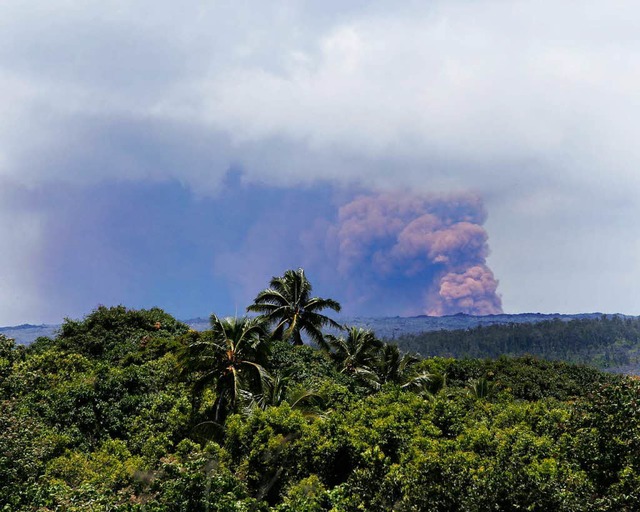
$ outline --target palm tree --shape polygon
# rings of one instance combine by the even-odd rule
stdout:
[[[477,399],[485,399],[491,397],[494,393],[496,389],[495,382],[490,381],[485,377],[474,380],[470,380],[466,388],[467,389],[467,393]]]
[[[419,361],[418,357],[408,353],[402,354],[397,345],[391,344],[385,344],[380,351],[380,355],[376,367],[376,372],[380,379],[381,383],[400,383],[404,381],[407,375],[415,364]]]
[[[296,270],[287,270],[282,277],[273,277],[269,288],[259,293],[255,299],[253,304],[247,308],[248,311],[260,313],[269,323],[274,324],[273,337],[277,339],[291,340],[294,345],[303,345],[302,332],[317,343],[321,343],[323,339],[322,328],[328,325],[341,330],[342,326],[330,318],[320,313],[323,309],[331,309],[337,312],[341,310],[340,304],[334,300],[315,297],[311,297],[312,286],[306,277],[303,268]]]
[[[219,318],[213,313],[210,318],[211,329],[202,333],[191,333],[191,341],[185,348],[181,357],[182,371],[194,379],[194,393],[199,396],[205,388],[212,386],[216,393],[214,421],[218,423],[223,422],[228,414],[236,409],[244,391],[261,393],[269,376],[263,365],[268,354],[268,347],[263,322],[258,318]]]
[[[292,385],[291,380],[291,375],[287,373],[280,373],[266,380],[262,394],[253,394],[249,392],[243,392],[244,402],[244,414],[249,415],[253,414],[257,410],[264,410],[269,407],[282,405],[284,403],[288,403],[291,409],[301,411],[306,418],[313,419],[323,416],[321,408],[323,401],[322,397],[316,391],[301,385]]]
[[[402,354],[397,345],[391,344],[385,344],[379,352],[379,357],[374,369],[378,377],[379,384],[392,383],[399,385],[403,389],[410,390],[422,395],[430,395],[434,394],[444,386],[444,377],[438,374],[433,374],[428,372],[416,373],[415,366],[420,360],[417,356],[408,353]]]
[[[339,366],[341,372],[356,375],[361,377],[366,381],[374,383],[378,380],[374,370],[378,355],[378,352],[383,346],[382,342],[376,338],[373,331],[355,327],[350,327],[346,337],[332,335],[328,335],[319,344],[321,348],[330,353],[332,358]]]

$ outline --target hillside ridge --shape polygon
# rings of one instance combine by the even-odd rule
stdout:
[[[619,313],[609,314],[595,312],[591,313],[563,314],[557,313],[527,313],[484,315],[480,316],[461,313],[443,316],[430,316],[426,315],[408,316],[371,317],[365,316],[340,316],[335,319],[341,323],[373,330],[380,338],[391,339],[404,335],[443,330],[457,330],[473,328],[478,326],[517,323],[533,323],[557,319],[565,321],[606,316],[616,316],[624,318],[636,318],[632,316]],[[28,345],[41,336],[51,337],[55,334],[62,324],[32,324],[26,323],[13,326],[0,326],[0,333],[14,340],[18,343]],[[194,330],[205,330],[209,328],[209,318],[195,317],[182,321]]]

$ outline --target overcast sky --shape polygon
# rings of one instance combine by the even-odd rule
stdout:
[[[619,312],[640,315],[640,38],[640,6],[632,1],[424,1],[224,2],[4,0],[0,12],[0,326],[28,322],[59,322],[64,316],[81,317],[99,304],[123,304],[133,307],[162,306],[177,317],[236,313],[276,274],[303,265],[316,270],[316,291],[343,301],[357,314],[382,288],[361,291],[364,302],[331,277],[331,233],[339,232],[346,205],[360,197],[471,197],[487,214],[476,219],[488,236],[489,256],[481,246],[473,262],[494,273],[504,312]],[[412,313],[389,299],[377,314]]]

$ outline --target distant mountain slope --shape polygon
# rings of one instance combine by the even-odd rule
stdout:
[[[480,316],[474,316],[463,314],[439,317],[427,316],[403,317],[341,317],[336,319],[341,323],[373,330],[379,338],[392,339],[409,334],[445,330],[458,330],[490,325],[532,323],[556,319],[566,321],[585,318],[599,318],[602,313],[592,313],[569,315],[555,314],[523,313]],[[21,344],[29,344],[40,336],[53,337],[61,325],[40,325],[25,324],[17,326],[0,327],[0,333],[15,340]],[[205,318],[194,318],[183,321],[195,330],[205,330],[209,328],[209,321]]]
[[[565,322],[559,319],[537,322],[483,325],[457,330],[444,330],[416,333],[405,333],[398,336],[394,340],[402,350],[418,353],[425,357],[438,356],[458,358],[496,358],[502,355],[514,356],[531,355],[546,359],[588,364],[611,371],[640,374],[640,318],[618,315],[601,315],[603,316],[575,318]]]
[[[551,320],[558,319],[566,322],[571,320],[589,318],[600,318],[603,313],[588,313],[571,315],[530,313],[475,316],[460,313],[455,315],[437,317],[424,315],[411,317],[346,317],[338,319],[342,323],[373,330],[378,337],[389,340],[393,340],[401,336],[425,332],[463,330],[481,326],[536,323]]]
[[[445,330],[454,330],[467,329],[483,325],[534,323],[557,319],[564,321],[587,318],[600,318],[603,313],[590,313],[566,315],[562,314],[553,314],[531,313],[474,316],[460,313],[455,315],[437,317],[424,315],[409,317],[368,317],[364,316],[344,317],[335,317],[337,321],[345,325],[360,327],[373,330],[379,338],[390,339],[409,334]],[[196,330],[206,330],[209,325],[209,320],[201,317],[183,321]]]
[[[16,326],[0,327],[0,334],[13,339],[20,344],[29,344],[39,337],[43,336],[48,337],[53,337],[61,325],[49,325],[43,324],[39,325],[25,324]]]
[[[338,321],[344,324],[373,330],[379,338],[397,343],[402,350],[419,353],[425,357],[438,356],[461,358],[496,358],[503,354],[515,356],[527,354],[549,360],[559,360],[589,364],[610,371],[631,374],[640,374],[640,317],[594,313],[569,315],[525,313],[479,316],[461,314],[439,317],[422,316],[412,317],[338,317]],[[0,333],[22,344],[29,344],[41,336],[54,337],[60,325],[22,325],[10,327],[0,327]],[[184,321],[194,330],[206,330],[209,326],[208,319],[195,318]]]

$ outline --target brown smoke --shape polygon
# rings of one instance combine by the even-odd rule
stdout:
[[[437,196],[424,197],[386,194],[371,196],[361,196],[340,208],[337,223],[330,232],[337,246],[338,272],[344,279],[359,279],[358,287],[370,285],[376,291],[377,301],[384,301],[386,296],[412,303],[405,305],[410,311],[435,315],[444,315],[462,312],[470,314],[493,314],[502,312],[500,298],[496,292],[498,283],[485,263],[489,252],[487,234],[482,225],[486,218],[486,213],[479,197],[473,195]]]
[[[469,268],[463,273],[448,273],[440,279],[440,285],[434,307],[427,311],[429,315],[440,315],[447,314],[453,311],[479,315],[497,314],[502,312],[501,301],[496,292],[498,283],[490,269],[484,264]]]

